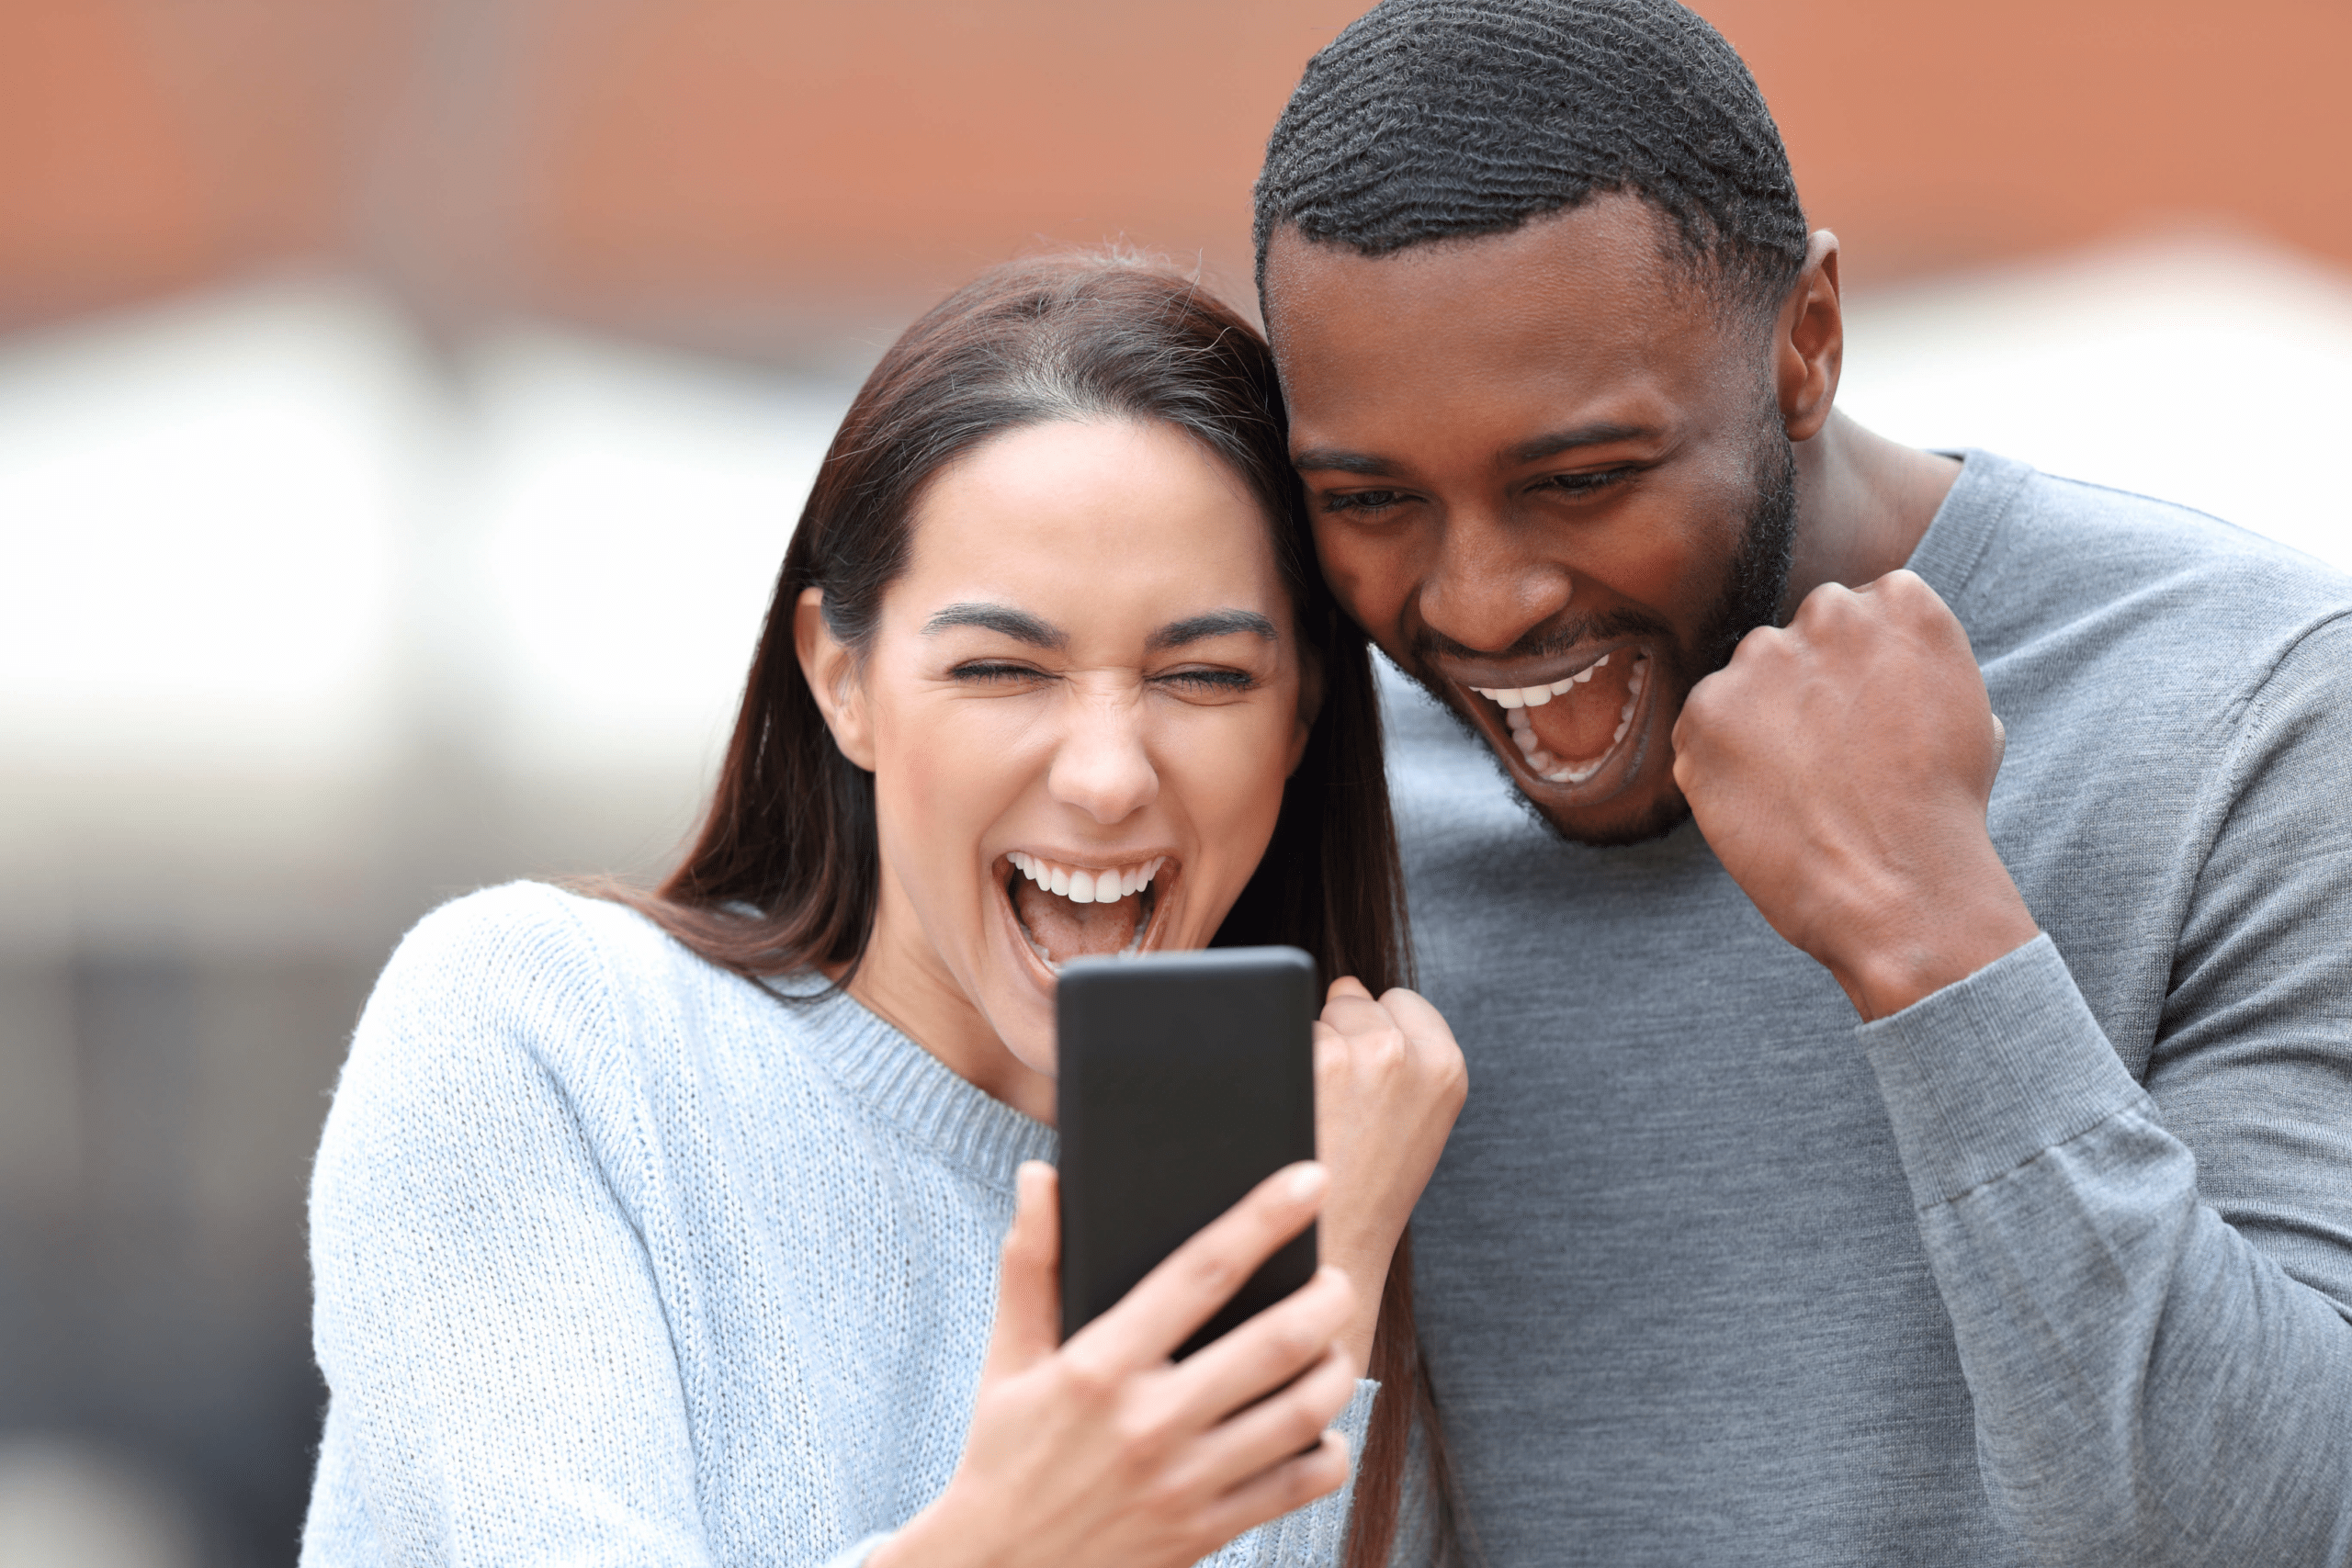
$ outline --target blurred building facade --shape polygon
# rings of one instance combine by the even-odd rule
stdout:
[[[1359,8],[1325,0],[0,0],[0,1563],[262,1564],[291,1562],[322,1392],[309,1361],[300,1206],[310,1152],[358,1006],[397,933],[439,898],[510,875],[657,871],[689,826],[801,494],[856,377],[913,311],[983,265],[1041,244],[1120,239],[1190,258],[1237,301],[1248,298],[1248,191],[1264,135],[1304,61]],[[1870,423],[1922,445],[1989,444],[2054,468],[2185,499],[2352,566],[2352,525],[2325,458],[2352,417],[2352,107],[2328,76],[2352,48],[2352,13],[2337,4],[1990,0],[1961,10],[1859,0],[1713,0],[1699,6],[1747,52],[1786,131],[1809,209],[1845,239],[1853,302],[1845,401]]]
[[[907,311],[989,262],[1044,240],[1093,243],[1114,234],[1204,260],[1235,295],[1247,293],[1248,193],[1265,132],[1305,59],[1361,8],[1356,0],[223,0],[198,8],[158,0],[0,1],[0,325],[31,323],[232,275],[322,264],[359,268],[434,316],[549,312],[740,353],[856,357]],[[2337,264],[2352,265],[2340,61],[2352,51],[2352,13],[2332,0],[1982,0],[1962,8],[1862,0],[1709,0],[1700,7],[1749,59],[1783,127],[1809,210],[1849,242],[1849,285],[1866,288],[2184,223],[2222,222]]]

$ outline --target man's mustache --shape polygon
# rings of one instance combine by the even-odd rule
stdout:
[[[1675,639],[1669,627],[1657,617],[1634,609],[1620,609],[1537,629],[1502,650],[1476,649],[1426,627],[1410,640],[1408,649],[1417,665],[1425,671],[1437,660],[1510,661],[1544,659],[1594,642],[1629,637],[1655,637],[1672,645]]]

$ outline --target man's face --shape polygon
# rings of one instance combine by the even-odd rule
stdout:
[[[1279,232],[1267,255],[1266,302],[1322,567],[1340,599],[1386,653],[1482,735],[1528,802],[1566,836],[1592,842],[1628,842],[1666,831],[1688,814],[1673,779],[1669,737],[1689,688],[1727,659],[1741,634],[1773,618],[1786,581],[1795,512],[1793,459],[1775,406],[1764,337],[1680,276],[1663,251],[1664,221],[1636,197],[1611,196],[1505,234],[1419,245],[1377,259]]]

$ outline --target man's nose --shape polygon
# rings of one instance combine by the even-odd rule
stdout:
[[[1075,697],[1068,728],[1049,770],[1048,789],[1054,800],[1084,811],[1103,826],[1115,825],[1157,798],[1158,779],[1145,743],[1141,694],[1122,691],[1087,693]]]
[[[1434,563],[1422,579],[1418,607],[1420,620],[1431,630],[1464,648],[1492,651],[1504,650],[1566,609],[1574,594],[1573,575],[1566,564],[1546,553],[1551,542],[1544,530],[1515,527],[1490,513],[1462,508],[1448,518]]]

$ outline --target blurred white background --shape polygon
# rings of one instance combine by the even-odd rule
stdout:
[[[435,355],[387,304],[355,285],[261,288],[68,328],[0,349],[0,762],[17,803],[3,842],[10,881],[71,904],[98,861],[135,859],[153,898],[170,900],[174,870],[360,875],[372,852],[340,809],[369,815],[404,768],[457,759],[540,811],[585,812],[622,777],[662,806],[609,818],[616,853],[658,859],[683,825],[727,726],[784,544],[851,387],[539,328],[492,335],[456,355]],[[2244,241],[2194,238],[2120,247],[1864,295],[1851,301],[1841,406],[1883,433],[1923,446],[1986,446],[2059,473],[2181,502],[2352,569],[2352,508],[2336,472],[2341,433],[2352,427],[2352,276]],[[122,812],[130,779],[174,781]]]

